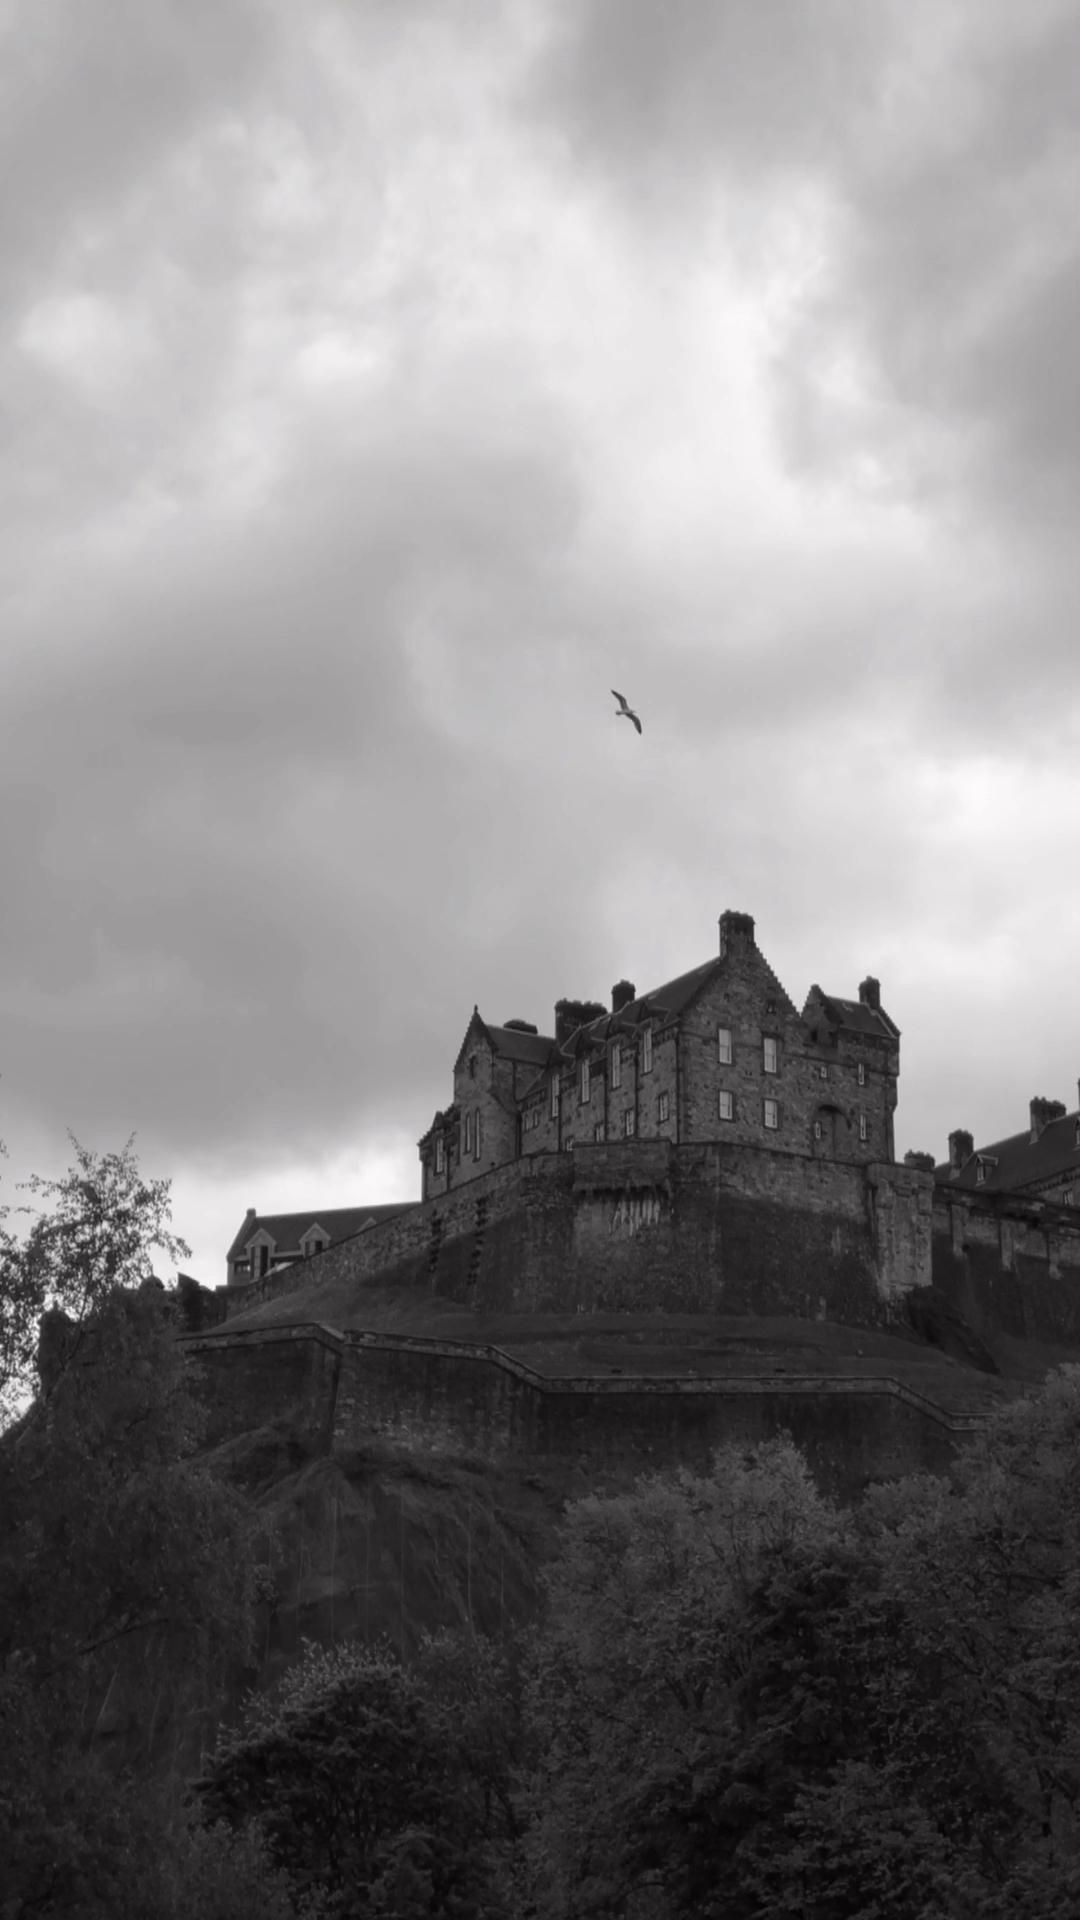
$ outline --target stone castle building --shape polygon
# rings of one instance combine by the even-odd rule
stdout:
[[[800,1013],[756,944],[754,920],[746,913],[727,911],[720,917],[716,956],[642,996],[625,980],[612,989],[610,1010],[594,1002],[560,1001],[548,1036],[520,1018],[490,1025],[475,1008],[454,1063],[452,1104],[435,1118],[419,1144],[424,1201],[445,1194],[487,1172],[534,1155],[636,1139],[682,1145],[710,1141],[853,1165],[894,1161],[893,1123],[899,1067],[899,1030],[881,1006],[879,982],[868,976],[853,1001],[812,986]]]

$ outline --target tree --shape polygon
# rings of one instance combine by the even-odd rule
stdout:
[[[34,1386],[40,1322],[47,1310],[62,1312],[76,1331],[67,1352],[75,1352],[82,1331],[116,1288],[131,1288],[152,1279],[154,1249],[175,1261],[189,1256],[190,1248],[170,1231],[170,1181],[143,1179],[135,1157],[133,1135],[119,1153],[97,1155],[70,1136],[76,1160],[60,1180],[33,1177],[22,1185],[42,1204],[0,1208],[0,1427]],[[28,1232],[20,1241],[9,1225],[13,1211],[34,1216]]]
[[[778,1440],[754,1449],[722,1448],[709,1475],[680,1474],[643,1479],[632,1495],[580,1500],[568,1513],[561,1555],[549,1575],[545,1623],[533,1646],[526,1697],[538,1751],[529,1796],[531,1823],[524,1842],[532,1897],[542,1914],[666,1914],[678,1864],[675,1828],[683,1818],[684,1855],[693,1857],[694,1804],[725,1794],[720,1820],[731,1844],[759,1815],[773,1790],[760,1757],[744,1737],[746,1709],[740,1703],[755,1665],[758,1628],[750,1605],[766,1564],[843,1539],[845,1523],[815,1490],[805,1464],[789,1441]]]
[[[276,1698],[254,1697],[236,1728],[224,1734],[198,1789],[208,1819],[241,1828],[254,1819],[261,1823],[274,1864],[286,1871],[297,1896],[318,1893],[334,1915],[412,1920],[428,1915],[493,1920],[504,1911],[487,1866],[482,1822],[461,1771],[461,1744],[448,1731],[418,1675],[404,1668],[392,1650],[346,1643],[326,1652],[308,1644],[303,1659],[288,1673]]]
[[[226,1664],[247,1658],[260,1568],[253,1517],[245,1502],[196,1458],[203,1425],[193,1371],[176,1341],[173,1311],[164,1290],[148,1280],[150,1245],[180,1246],[167,1231],[167,1183],[142,1182],[129,1147],[100,1161],[83,1150],[66,1181],[31,1184],[54,1199],[55,1213],[41,1213],[24,1244],[6,1243],[2,1274],[8,1382],[25,1378],[26,1333],[19,1327],[30,1300],[46,1306],[33,1363],[40,1391],[0,1436],[0,1857],[5,1861],[5,1914],[83,1914],[127,1911],[118,1888],[133,1883],[151,1818],[141,1816],[141,1782],[120,1777],[133,1758],[144,1776],[155,1769],[167,1715],[194,1710],[220,1682]],[[148,1848],[155,1857],[165,1846],[161,1832]]]

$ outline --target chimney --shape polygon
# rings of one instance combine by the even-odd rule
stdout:
[[[954,1177],[959,1173],[966,1161],[970,1159],[974,1151],[973,1136],[969,1131],[957,1130],[948,1135],[950,1176]]]
[[[859,999],[861,1003],[874,1011],[880,1011],[880,981],[871,976],[869,976],[859,984]]]
[[[256,1218],[256,1209],[253,1207],[249,1207],[246,1212],[246,1218],[250,1220]]]
[[[935,1164],[932,1153],[915,1150],[908,1150],[904,1157],[904,1165],[912,1169],[929,1172],[933,1172]]]
[[[633,1002],[636,997],[636,988],[633,983],[626,979],[622,979],[614,985],[611,991],[611,1009],[613,1014],[617,1014],[625,1006]]]
[[[719,952],[721,957],[746,955],[754,950],[755,940],[755,923],[752,915],[727,909],[719,918]]]
[[[1029,1112],[1030,1116],[1030,1136],[1031,1144],[1035,1144],[1048,1124],[1066,1115],[1065,1103],[1035,1096],[1030,1102]]]
[[[593,1001],[570,1000],[564,998],[555,1003],[555,1040],[558,1045],[562,1046],[568,1037],[580,1027],[605,1015],[608,1009],[600,1003]]]

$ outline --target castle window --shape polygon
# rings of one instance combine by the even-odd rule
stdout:
[[[481,1134],[480,1115],[478,1111],[474,1118],[474,1158],[478,1160],[481,1154]]]
[[[466,1112],[464,1122],[464,1150],[467,1155],[472,1150],[473,1130],[473,1116],[471,1110]]]
[[[269,1247],[264,1243],[257,1248],[255,1269],[258,1277],[263,1277],[268,1273],[270,1252]]]
[[[733,1037],[731,1028],[721,1027],[718,1030],[718,1063],[723,1064],[733,1064]]]
[[[820,1120],[815,1120],[813,1124],[813,1135],[814,1139],[820,1141],[822,1137],[822,1125]]]
[[[827,1063],[820,1063],[818,1071],[820,1080],[827,1081],[829,1076]]]
[[[605,1139],[605,1129],[603,1123],[598,1123],[594,1129],[594,1141],[598,1143],[603,1143]]]
[[[550,1117],[558,1120],[559,1112],[559,1081],[557,1073],[552,1079],[550,1087]]]
[[[860,1061],[857,1066],[857,1084],[864,1087],[866,1083],[866,1071],[865,1064]]]
[[[591,1083],[590,1078],[590,1064],[588,1060],[582,1060],[580,1071],[580,1099],[582,1103],[587,1102],[590,1098]]]
[[[624,1114],[624,1137],[633,1137],[635,1130],[635,1117],[632,1109],[627,1109]]]
[[[441,1175],[444,1171],[445,1165],[445,1151],[443,1138],[441,1135],[436,1138],[434,1150],[434,1170],[437,1175]]]
[[[763,1043],[763,1057],[764,1071],[768,1074],[779,1074],[779,1049],[778,1040],[772,1036],[765,1036]]]
[[[776,1131],[780,1126],[779,1103],[772,1099],[765,1099],[763,1103],[763,1116],[765,1128]]]
[[[653,1062],[653,1039],[651,1026],[645,1026],[642,1038],[642,1073],[647,1073],[652,1070]]]
[[[866,1114],[859,1114],[859,1137],[860,1141],[865,1143],[868,1139],[869,1135],[869,1128]]]
[[[476,1057],[475,1053],[469,1056],[468,1065],[468,1070],[470,1078],[475,1078],[476,1074]]]
[[[658,1100],[658,1119],[659,1123],[667,1122],[669,1118],[669,1095],[667,1091],[660,1093]]]
[[[727,1121],[734,1120],[734,1096],[730,1090],[723,1089],[719,1091],[718,1101],[719,1119]]]
[[[986,1177],[986,1163],[981,1158],[976,1161],[976,1184],[981,1185],[985,1183]]]
[[[611,1050],[610,1087],[617,1090],[621,1084],[621,1045],[616,1041]]]
[[[1080,1149],[1080,1118],[1078,1118],[1075,1125],[1075,1131],[1074,1146],[1078,1149]]]

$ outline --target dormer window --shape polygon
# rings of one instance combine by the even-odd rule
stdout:
[[[718,1030],[718,1064],[730,1065],[733,1061],[733,1034],[731,1028],[721,1026]]]
[[[581,1061],[580,1070],[580,1100],[583,1104],[590,1099],[591,1085],[589,1060]]]
[[[981,1185],[985,1183],[987,1170],[985,1161],[979,1157],[976,1163],[976,1184]]]
[[[646,1026],[643,1032],[642,1041],[642,1073],[647,1073],[652,1070],[653,1062],[653,1038],[651,1026]]]
[[[613,1090],[619,1088],[621,1084],[621,1046],[619,1042],[615,1042],[611,1049],[610,1062],[610,1085]]]

